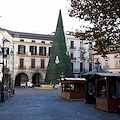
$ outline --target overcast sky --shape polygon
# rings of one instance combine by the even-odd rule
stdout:
[[[77,20],[79,19],[69,17],[67,9],[68,5],[68,4],[67,0],[0,0],[0,27],[11,30],[15,31],[28,32],[44,34],[50,34],[55,31],[58,17],[60,8],[62,12],[62,15],[64,27],[64,31],[71,31],[80,26],[84,22]]]

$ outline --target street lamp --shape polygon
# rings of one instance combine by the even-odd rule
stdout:
[[[95,63],[95,67],[97,70],[98,73],[98,69],[100,68],[100,61],[99,63],[98,58]]]
[[[81,60],[79,56],[78,59],[79,64]],[[80,71],[79,70],[79,72],[80,72]],[[81,75],[80,76],[81,78]]]
[[[3,39],[3,48],[1,48],[0,54],[2,57],[2,62],[0,64],[2,64],[2,70],[3,76],[2,74],[2,79],[1,92],[1,102],[4,102],[5,101],[4,92],[4,60],[5,52],[4,45],[5,39]]]

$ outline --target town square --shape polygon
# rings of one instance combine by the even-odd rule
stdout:
[[[36,18],[22,24],[23,21],[19,18],[22,29],[17,28],[16,21],[13,20],[15,24],[8,23],[11,27],[6,26],[4,18],[0,15],[0,19],[3,19],[0,25],[0,110],[0,120],[57,120],[99,120],[116,120],[120,119],[120,20],[119,9],[120,1],[115,1],[101,0],[97,1],[79,0],[70,0],[55,2],[57,1],[40,2],[49,7],[45,9],[42,5],[38,6],[38,0],[35,2],[32,0],[29,2],[18,1],[19,5],[13,0],[10,4],[14,2],[16,6],[12,7],[6,4],[11,11],[16,11],[21,13],[19,6],[23,4],[23,9],[26,12],[18,15],[21,16],[25,15],[24,23],[29,17],[30,13],[34,13]],[[44,16],[46,12],[50,11],[53,10],[51,16],[48,15],[49,19]],[[76,21],[71,25],[72,19],[70,18],[79,19],[79,25]],[[39,10],[42,17],[43,14],[43,22],[38,16]],[[25,27],[21,25],[30,24],[31,27]],[[0,14],[4,15],[9,15],[2,11]],[[40,24],[42,32],[38,27]],[[76,24],[79,28],[74,28]],[[39,31],[35,31],[35,26]],[[4,10],[2,6],[0,10]],[[6,12],[10,12],[6,8]],[[30,10],[34,7],[33,11]],[[51,33],[46,34],[48,31]],[[2,5],[5,5],[4,1]],[[67,11],[67,14],[64,12]],[[43,23],[44,27],[42,28]],[[34,32],[31,32],[32,29]],[[12,17],[13,12],[11,14]]]

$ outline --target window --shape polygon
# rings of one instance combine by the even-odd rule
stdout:
[[[108,66],[108,60],[105,60],[105,66]]]
[[[20,41],[24,41],[24,39],[20,39]]]
[[[30,49],[31,55],[37,55],[37,46],[30,46]]]
[[[41,68],[44,69],[45,67],[45,60],[43,59],[41,59]]]
[[[92,61],[92,55],[93,54],[89,53],[89,61],[93,62]]]
[[[115,66],[119,66],[119,59],[115,59]]]
[[[84,57],[83,53],[80,53],[80,60],[83,60]]]
[[[4,49],[4,57],[8,57],[6,56],[9,55],[9,48],[5,47],[3,48],[2,46],[2,53]]]
[[[73,71],[74,66],[73,62],[72,64],[71,62],[72,68]]]
[[[48,55],[50,56],[51,51],[51,47],[49,47],[49,50]]]
[[[71,41],[70,48],[74,48],[74,41]]]
[[[92,63],[89,63],[89,71],[92,71]]]
[[[109,93],[110,96],[108,97],[113,98],[120,98],[120,81],[111,81],[109,84],[110,88],[109,86],[110,95]]]
[[[39,55],[44,55],[45,57],[46,53],[46,47],[39,47]]]
[[[25,54],[25,46],[23,45],[18,45],[18,54]]]
[[[42,43],[45,43],[45,41],[42,41]]]
[[[98,81],[97,84],[97,97],[106,97],[106,81],[104,80],[100,80],[102,81]]]
[[[35,42],[35,40],[32,40],[32,42]]]
[[[80,72],[83,72],[83,63],[80,63]]]
[[[71,54],[71,60],[73,60],[74,59],[73,54],[72,52]]]
[[[31,68],[35,68],[35,59],[31,59]]]
[[[20,59],[20,64],[19,68],[22,69],[24,68],[24,59]]]

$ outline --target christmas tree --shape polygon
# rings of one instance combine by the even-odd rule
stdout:
[[[60,79],[60,76],[62,72],[64,73],[65,77],[73,77],[72,67],[69,56],[68,57],[67,52],[66,41],[63,27],[63,23],[62,18],[61,11],[60,9],[58,20],[55,34],[53,42],[50,56],[48,65],[46,75],[45,82],[49,82],[49,83],[51,82],[58,83],[58,80],[56,79]]]

